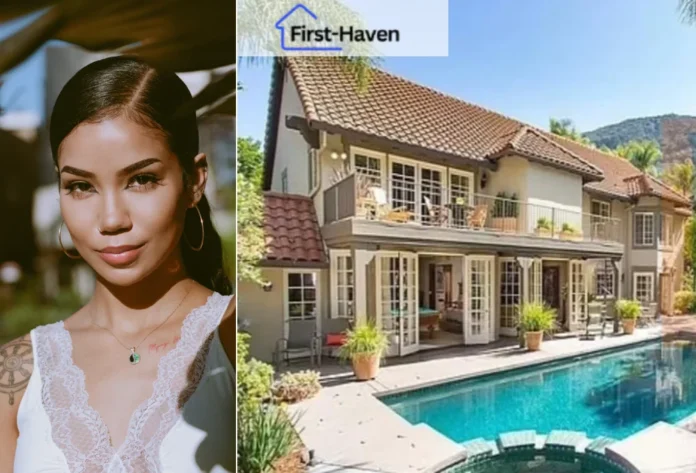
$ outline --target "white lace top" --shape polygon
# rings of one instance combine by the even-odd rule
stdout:
[[[18,410],[19,435],[15,458],[14,473],[185,473],[234,471],[235,398],[232,366],[221,345],[217,328],[232,297],[214,293],[204,305],[192,311],[183,322],[181,337],[175,348],[161,358],[152,395],[137,408],[130,419],[127,435],[122,445],[116,449],[111,444],[108,430],[100,415],[89,405],[84,373],[73,363],[71,337],[61,322],[39,327],[31,332],[34,361],[34,369]]]

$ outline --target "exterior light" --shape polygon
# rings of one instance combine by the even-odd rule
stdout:
[[[330,156],[332,157],[330,158],[334,160],[338,159],[338,153],[334,152],[332,152]]]
[[[341,153],[341,159],[345,161],[347,158],[347,154],[345,153]]]

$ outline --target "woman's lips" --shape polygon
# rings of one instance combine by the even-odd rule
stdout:
[[[140,251],[141,246],[130,246],[108,247],[101,250],[99,254],[104,261],[113,266],[124,266],[133,263],[137,258]]]

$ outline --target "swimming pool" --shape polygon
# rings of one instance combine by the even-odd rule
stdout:
[[[635,348],[496,374],[383,397],[382,401],[412,424],[425,423],[454,441],[461,442],[477,438],[493,439],[503,432],[532,429],[542,434],[558,429],[583,431],[590,437],[605,436],[620,440],[660,420],[674,423],[696,411],[696,350],[693,345],[666,344],[653,342]]]

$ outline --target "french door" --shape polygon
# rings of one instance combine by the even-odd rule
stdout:
[[[412,253],[379,253],[376,260],[377,309],[379,313],[377,319],[378,325],[387,335],[391,343],[387,355],[392,356],[403,356],[416,352],[419,347],[419,341],[417,283],[418,260],[416,255]]]
[[[466,344],[486,344],[494,339],[492,325],[493,302],[494,256],[466,256],[465,261],[466,286],[468,291],[464,325],[464,338]]]
[[[570,290],[568,295],[569,299],[570,315],[569,319],[570,329],[573,329],[579,325],[586,315],[587,304],[586,303],[587,297],[586,278],[586,274],[585,262],[580,260],[570,260]]]

